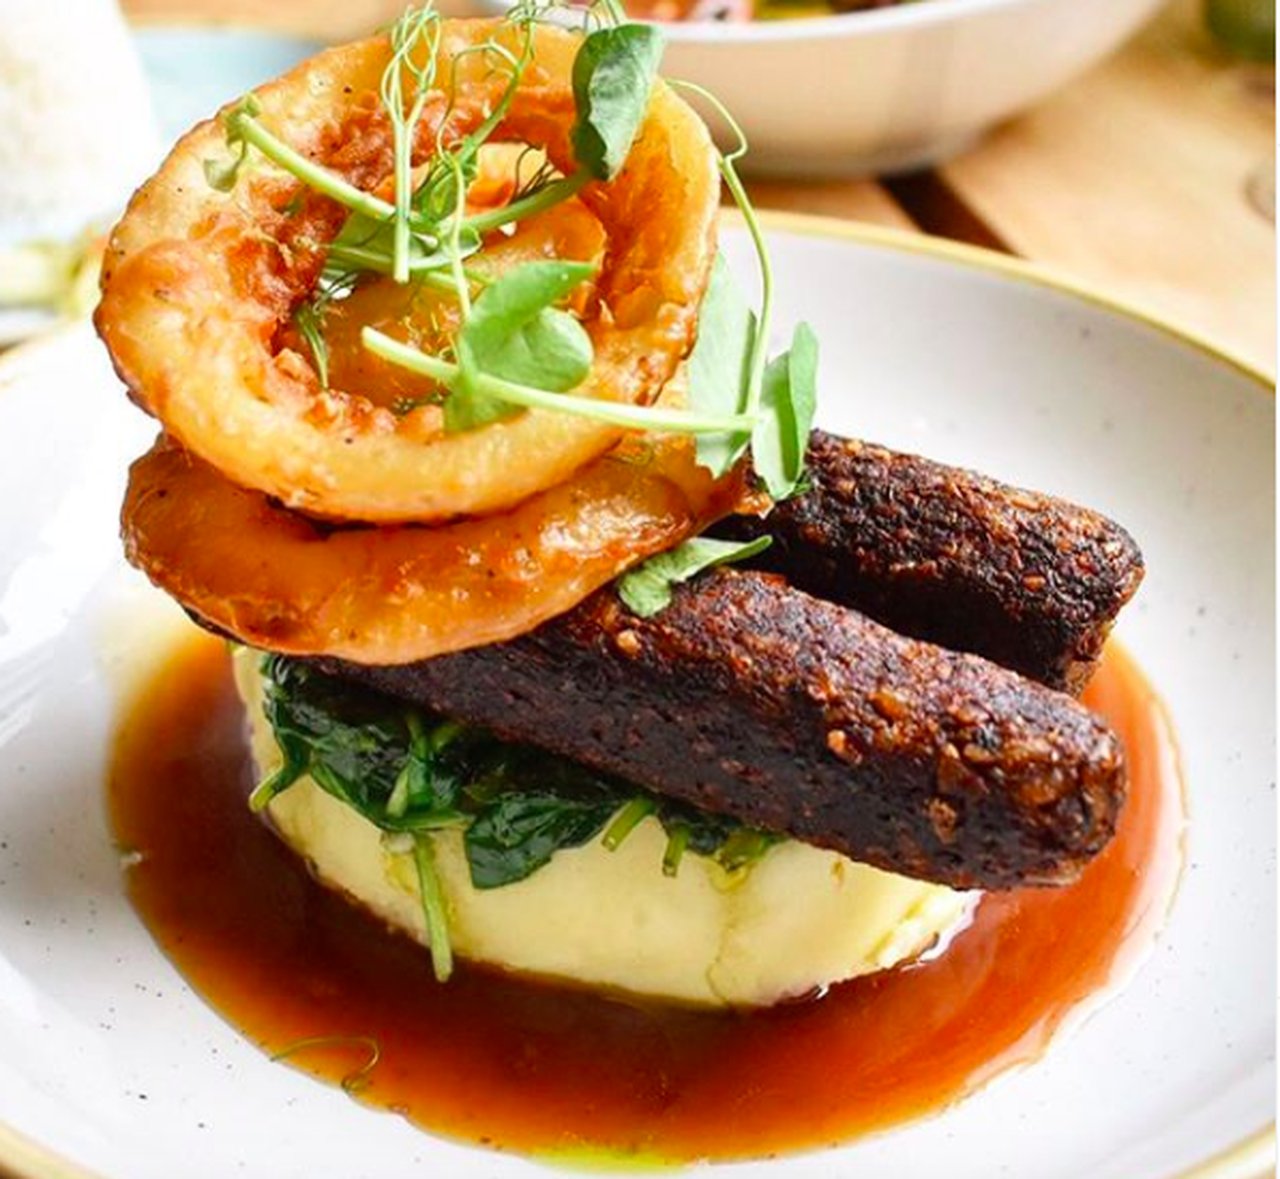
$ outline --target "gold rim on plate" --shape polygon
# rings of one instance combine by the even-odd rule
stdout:
[[[1060,292],[1152,328],[1229,367],[1274,393],[1276,380],[1260,366],[1192,329],[1135,304],[1108,294],[1100,288],[1049,266],[984,248],[920,232],[803,213],[764,210],[758,214],[765,227],[802,236],[833,238],[938,258]],[[741,224],[740,214],[730,209],[723,214],[734,224]]]
[[[918,233],[804,214],[765,211],[760,218],[767,229],[810,237],[828,238],[931,257],[1063,293],[1127,319],[1141,323],[1251,379],[1265,391],[1274,394],[1274,381],[1258,367],[1190,330],[1041,265],[974,246]],[[1273,1121],[1238,1142],[1170,1179],[1268,1179],[1276,1174],[1276,1127]],[[97,1174],[37,1143],[0,1122],[0,1167],[17,1179],[103,1179]],[[61,332],[53,331],[36,337],[0,356],[0,395],[6,370],[29,350],[51,342]],[[741,221],[732,211],[727,216],[732,223]]]

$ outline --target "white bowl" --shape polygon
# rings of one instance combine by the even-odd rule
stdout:
[[[742,166],[753,173],[838,176],[905,171],[934,164],[966,147],[987,128],[1029,106],[1109,53],[1155,11],[1162,0],[922,0],[896,7],[849,14],[740,24],[701,23],[664,25],[669,42],[663,65],[664,76],[686,79],[712,90],[744,127],[752,147]],[[505,7],[503,0],[471,0],[490,12]]]
[[[695,81],[713,91],[744,126],[752,147],[744,164],[757,173],[827,175],[903,171],[934,164],[966,147],[987,128],[1029,106],[1109,53],[1157,9],[1161,0],[924,0],[915,4],[853,14],[729,26],[697,25],[671,26],[663,73]]]

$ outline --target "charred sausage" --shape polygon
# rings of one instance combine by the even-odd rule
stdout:
[[[1055,498],[1014,488],[977,474],[816,430],[811,437],[808,461],[812,489],[776,506],[767,517],[737,516],[716,526],[716,535],[744,539],[767,533],[774,543],[759,559],[759,567],[783,574],[790,583],[818,597],[855,608],[896,631],[957,650],[975,653],[1055,688],[1078,692],[1092,673],[1117,613],[1136,591],[1144,572],[1140,549],[1123,529],[1100,514]]]
[[[770,574],[716,571],[678,589],[671,605],[649,620],[629,612],[611,588],[598,592],[574,610],[515,640],[403,666],[373,667],[321,660],[324,669],[454,718],[484,726],[509,739],[530,743],[711,811],[893,871],[958,887],[1001,888],[1067,882],[1111,837],[1125,792],[1125,768],[1120,742],[1104,723],[1072,699],[982,659],[897,635],[856,612],[809,596]]]

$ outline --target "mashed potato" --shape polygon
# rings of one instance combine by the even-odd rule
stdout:
[[[690,1003],[739,1006],[769,1004],[831,983],[886,968],[916,955],[954,927],[967,913],[969,895],[884,872],[791,840],[775,846],[747,872],[733,879],[715,861],[687,853],[674,879],[660,871],[666,837],[656,818],[643,821],[615,852],[596,842],[558,854],[524,881],[488,891],[472,888],[460,831],[450,830],[433,836],[454,949],[460,956],[514,970]],[[304,777],[271,802],[270,817],[286,842],[308,860],[320,880],[347,893],[394,927],[427,942],[412,858],[386,850],[378,828]],[[252,748],[259,772],[270,773],[280,764],[280,753],[262,710],[263,692],[256,651],[242,650],[237,656],[237,681],[250,716]]]

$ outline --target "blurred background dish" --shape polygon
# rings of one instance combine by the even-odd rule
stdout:
[[[158,164],[165,146],[224,103],[322,48],[321,40],[242,30],[223,31],[181,26],[128,30],[114,0],[70,0],[58,7],[41,0],[5,0],[16,6],[0,47],[0,349],[67,320],[89,313],[97,300],[98,271],[105,233],[136,185]]]
[[[225,103],[251,90],[265,79],[276,77],[325,46],[319,38],[286,35],[241,28],[221,30],[202,25],[148,25],[135,30],[135,39],[146,76],[150,82],[164,142],[170,144],[199,121],[209,117]]]
[[[159,160],[160,148],[148,86],[133,42],[114,0],[4,0],[4,32],[0,40],[0,347],[81,310],[95,289],[100,227],[114,216],[138,180]]]
[[[4,0],[4,35],[0,39],[0,245],[40,237],[71,238],[93,219],[113,216],[138,180],[159,158],[160,141],[154,124],[150,93],[134,44],[114,0]]]
[[[714,92],[741,124],[752,146],[743,169],[765,175],[844,176],[905,171],[933,165],[961,151],[992,125],[1028,107],[1108,54],[1160,6],[1160,0],[874,0],[864,10],[824,16],[835,4],[867,5],[869,0],[755,0],[761,19],[748,19],[754,0],[636,0],[638,14],[708,17],[668,23],[664,75],[689,80]],[[457,0],[478,12],[503,11],[508,0]]]

